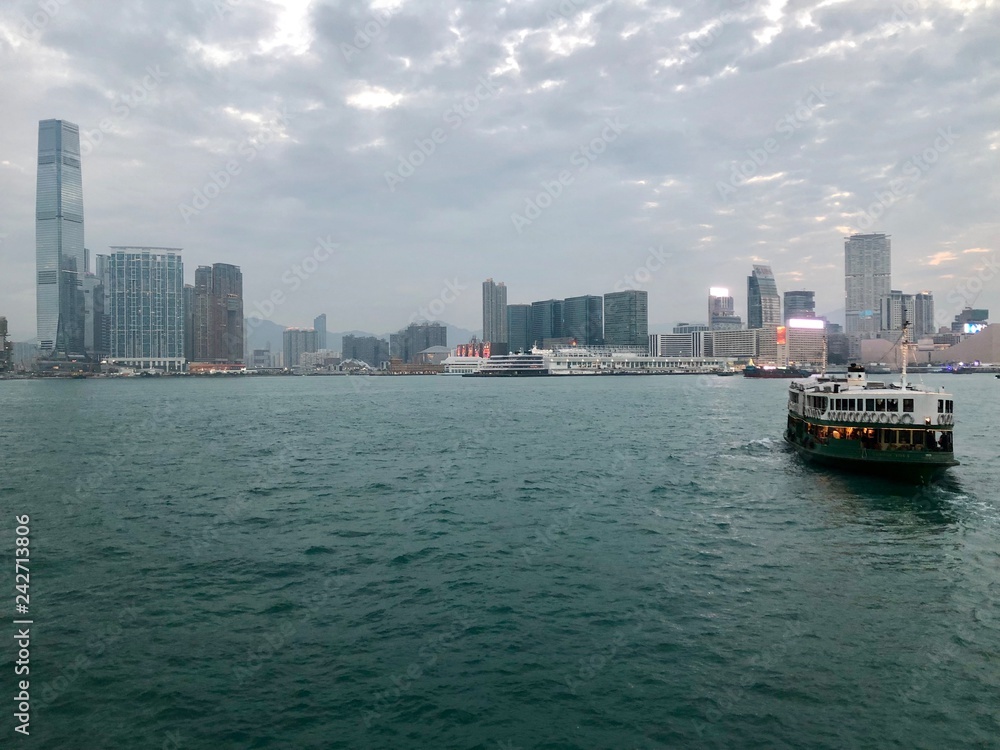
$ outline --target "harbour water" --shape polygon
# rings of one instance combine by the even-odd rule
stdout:
[[[162,379],[0,382],[0,486],[3,549],[13,550],[14,515],[31,514],[31,733],[22,746],[44,748],[687,748],[1000,747],[1000,522],[997,381],[991,376],[926,376],[955,394],[957,467],[932,486],[917,488],[805,466],[782,442],[787,382],[693,377],[478,379],[429,377],[365,378]],[[11,646],[7,646],[2,690],[14,691]],[[14,737],[8,709],[2,736]]]

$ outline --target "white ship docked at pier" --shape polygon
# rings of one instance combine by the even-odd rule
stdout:
[[[722,357],[657,357],[629,351],[616,351],[604,348],[570,347],[561,349],[534,349],[529,353],[497,355],[481,360],[477,368],[473,371],[467,358],[454,357],[453,362],[445,361],[445,370],[470,376],[548,376],[690,374],[711,374],[732,369],[733,360]]]

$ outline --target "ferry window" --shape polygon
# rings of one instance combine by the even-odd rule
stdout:
[[[875,411],[875,401],[872,397],[868,399],[865,399],[866,408],[864,409],[867,411]]]
[[[849,405],[850,403],[849,409],[852,411],[857,411],[856,406],[856,400],[854,399],[849,399]]]
[[[886,411],[893,412],[898,412],[898,399],[891,398],[886,400]]]
[[[825,411],[827,407],[827,397],[820,397],[820,409]]]
[[[943,413],[944,409],[944,401],[939,399],[937,402],[937,412],[939,413]]]
[[[791,393],[790,396],[790,401],[793,403],[798,403],[799,399],[799,394],[795,393]]]
[[[914,399],[910,398],[903,398],[903,412],[914,412]]]
[[[888,443],[897,443],[897,431],[893,429],[884,430],[885,442]]]
[[[881,398],[875,400],[875,412],[884,412],[886,409],[885,399]]]
[[[951,400],[946,400],[945,405],[946,414],[947,413],[953,413],[953,401]]]

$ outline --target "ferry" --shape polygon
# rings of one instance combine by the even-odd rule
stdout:
[[[551,374],[549,367],[544,355],[536,353],[518,353],[514,354],[495,355],[483,360],[478,370],[473,372],[463,373],[463,377],[528,377],[547,376]]]
[[[751,359],[743,371],[744,378],[765,379],[785,379],[809,377],[812,373],[810,371],[795,367],[762,365],[764,366],[755,365]]]
[[[953,450],[954,402],[950,393],[918,388],[907,381],[905,355],[901,380],[892,383],[869,381],[864,366],[851,364],[845,378],[822,375],[792,380],[789,385],[787,426],[784,438],[802,457],[820,464],[920,482],[925,482],[936,473],[959,464]]]

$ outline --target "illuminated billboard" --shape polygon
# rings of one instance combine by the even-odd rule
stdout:
[[[793,328],[806,329],[823,330],[825,327],[825,320],[813,318],[811,319],[806,319],[792,318],[787,321],[788,327]]]
[[[981,322],[966,322],[963,327],[964,333],[967,334],[975,334],[980,332],[987,327],[987,323]]]
[[[729,289],[721,287],[711,287],[709,291],[710,296],[717,297],[729,297]]]
[[[786,334],[786,326],[778,326],[776,330],[776,341],[777,345],[786,345],[787,341]]]

